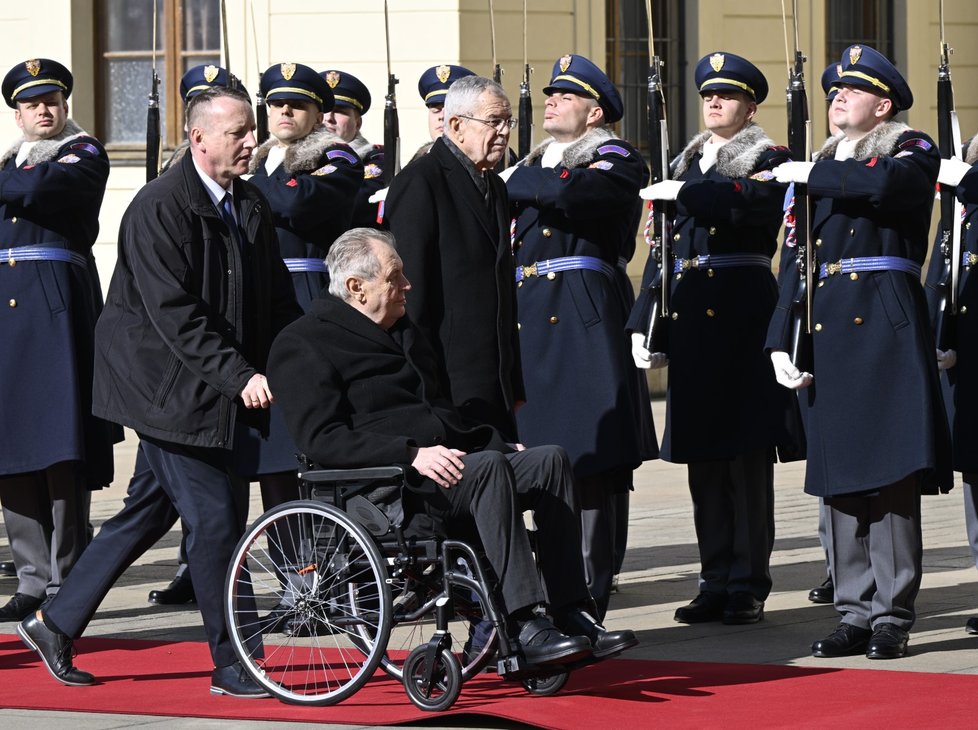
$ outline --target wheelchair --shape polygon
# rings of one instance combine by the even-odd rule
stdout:
[[[504,679],[521,682],[530,694],[552,696],[566,684],[570,666],[528,666],[505,630],[505,619],[496,608],[495,587],[476,552],[466,543],[448,538],[406,539],[398,524],[399,495],[405,472],[399,467],[330,470],[308,467],[299,471],[300,499],[277,506],[260,516],[242,537],[234,553],[225,582],[224,607],[230,638],[242,666],[257,683],[285,703],[315,706],[331,705],[352,696],[380,669],[402,683],[410,700],[424,711],[448,710],[459,696],[463,682],[481,672],[495,656],[495,671]],[[482,646],[472,646],[469,626],[486,619],[492,627]]]

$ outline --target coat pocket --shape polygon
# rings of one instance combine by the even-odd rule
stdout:
[[[571,297],[581,321],[585,327],[590,327],[600,322],[601,318],[590,289],[587,285],[586,278],[580,270],[565,273],[567,286],[571,294]]]
[[[175,384],[181,365],[180,359],[172,352],[170,352],[160,383],[153,400],[153,405],[161,410],[164,406]]]
[[[65,311],[66,307],[65,291],[62,285],[68,282],[59,281],[58,272],[55,267],[67,267],[73,264],[57,263],[46,261],[38,261],[36,265],[41,287],[50,310],[51,314],[57,314]]]
[[[893,272],[883,272],[873,276],[873,280],[879,294],[879,298],[887,318],[894,330],[899,330],[909,325],[910,321],[906,310],[896,290]]]

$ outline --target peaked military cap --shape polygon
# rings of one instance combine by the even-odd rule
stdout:
[[[73,76],[64,65],[50,59],[40,58],[28,60],[13,67],[5,76],[2,83],[2,93],[5,101],[9,107],[16,108],[16,103],[54,91],[61,91],[66,99],[70,96],[73,86]]]
[[[739,91],[745,93],[757,103],[762,103],[768,94],[768,84],[765,77],[756,66],[744,58],[731,53],[719,51],[700,58],[694,73],[694,80],[700,94],[711,91]]]
[[[871,47],[855,43],[843,52],[841,62],[843,68],[840,80],[840,84],[861,88],[891,99],[896,110],[907,110],[913,105],[913,95],[906,81],[893,64],[883,55]]]
[[[832,101],[839,92],[843,68],[841,63],[833,63],[826,67],[821,77],[821,85],[826,96],[826,101]]]
[[[336,107],[342,106],[354,108],[362,115],[368,111],[371,105],[371,95],[366,86],[357,78],[351,74],[337,70],[329,70],[319,73],[331,89],[334,96]]]
[[[262,74],[260,85],[261,92],[266,101],[289,100],[311,101],[317,105],[320,110],[325,112],[334,109],[334,95],[325,79],[309,66],[288,62],[274,65]]]
[[[574,54],[568,54],[557,60],[553,66],[550,84],[542,90],[548,95],[557,91],[567,91],[596,100],[604,111],[606,123],[614,123],[623,117],[623,102],[615,86],[602,70],[587,58]]]
[[[189,68],[180,81],[180,93],[185,103],[206,89],[214,87],[228,87],[240,89],[247,94],[247,90],[236,76],[222,67],[210,64],[203,64]]]
[[[427,69],[421,76],[418,83],[418,91],[426,106],[431,106],[437,104],[443,104],[448,88],[457,80],[464,77],[476,75],[470,70],[461,66],[449,64],[443,64]]]

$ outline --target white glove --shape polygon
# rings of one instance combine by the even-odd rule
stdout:
[[[779,165],[772,170],[778,182],[787,183],[792,182],[802,184],[807,183],[810,173],[815,163],[803,161],[790,161]]]
[[[684,183],[678,180],[664,180],[640,190],[640,197],[646,200],[675,201]]]
[[[515,165],[505,169],[499,173],[499,176],[505,184],[509,178],[513,173],[517,167],[517,165]]]
[[[967,172],[971,171],[971,165],[958,158],[955,157],[950,159],[941,159],[940,169],[938,176],[938,182],[945,186],[956,187]]]
[[[386,187],[377,191],[368,198],[368,203],[379,203],[385,201],[390,187]]]
[[[791,361],[789,354],[783,351],[772,351],[770,355],[774,370],[777,382],[788,389],[797,390],[807,387],[813,382],[813,377],[810,373],[799,371]]]
[[[956,351],[953,349],[949,349],[945,351],[938,349],[936,350],[937,356],[938,370],[946,370],[955,366],[956,362]]]
[[[633,360],[637,368],[644,369],[659,369],[668,365],[668,356],[664,353],[659,352],[651,353],[644,345],[644,333],[636,332],[631,333],[632,353]]]

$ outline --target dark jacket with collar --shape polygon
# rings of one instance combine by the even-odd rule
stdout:
[[[509,212],[505,186],[496,174],[486,175],[492,202],[491,213],[468,171],[441,139],[433,143],[430,153],[412,162],[394,178],[386,201],[385,214],[412,288],[408,296],[408,315],[437,351],[440,375],[448,385],[452,401],[471,421],[491,423],[512,438],[512,407],[525,396],[521,374],[517,326],[514,269],[509,240]]]
[[[54,138],[37,142],[19,167],[15,158],[25,140],[20,139],[0,157],[0,250],[32,246],[71,251],[80,256],[78,264],[59,261],[8,261],[9,257],[0,255],[0,292],[4,306],[0,318],[0,399],[5,427],[0,442],[0,475],[38,471],[59,462],[74,461],[88,486],[96,488],[108,485],[113,477],[113,443],[122,439],[121,428],[92,416],[91,394],[95,324],[104,303],[92,249],[99,229],[98,217],[109,172],[109,160],[100,142],[87,134],[69,119],[63,131]]]
[[[250,167],[253,174],[249,181],[257,187],[267,199],[278,237],[280,251],[283,258],[299,258],[324,259],[333,241],[352,226],[354,206],[364,179],[364,166],[359,156],[339,137],[320,125],[304,138],[288,146],[282,163],[269,174],[264,166],[269,152],[279,142],[273,137],[255,150]],[[320,272],[293,272],[292,277],[297,299],[303,307],[317,297],[328,283],[328,275]]]
[[[634,299],[624,266],[633,253],[641,202],[638,194],[649,174],[639,152],[604,128],[591,130],[564,150],[560,163],[549,169],[540,164],[551,139],[538,146],[512,172],[506,183],[515,224],[513,246],[516,267],[561,257],[584,256],[599,259],[608,265],[610,275],[586,268],[526,278],[517,285],[523,376],[529,396],[517,415],[520,440],[528,446],[555,443],[567,449],[577,476],[589,476],[618,468],[634,468],[657,453],[645,375],[633,366],[625,322]]]
[[[932,332],[928,322],[924,293],[919,278],[901,271],[887,270],[827,276],[814,288],[813,311],[814,384],[800,393],[807,405],[806,422],[808,448],[805,490],[812,495],[827,496],[867,492],[890,485],[912,474],[924,472],[924,491],[948,490],[951,485],[949,435],[939,385]],[[819,153],[807,183],[811,202],[811,239],[819,265],[852,257],[894,256],[923,264],[927,253],[931,213],[940,159],[935,143],[925,134],[893,121],[881,123],[858,143],[851,159],[834,160],[839,138],[831,138]],[[767,335],[768,349],[790,350],[790,308],[800,274],[794,265],[785,265],[780,274],[781,296]]]
[[[447,397],[436,374],[437,362],[430,346],[405,316],[388,333],[348,303],[330,295],[312,302],[306,315],[286,327],[276,339],[269,358],[268,380],[284,413],[289,432],[305,456],[327,468],[349,468],[411,463],[410,448],[443,445],[469,452],[485,450],[511,451],[500,434],[490,426],[468,426]]]
[[[123,217],[119,235],[118,258],[103,313],[96,329],[94,413],[157,439],[196,446],[230,448],[233,422],[243,409],[239,394],[254,373],[264,371],[271,340],[282,327],[301,313],[279,253],[268,204],[255,187],[236,179],[233,190],[239,223],[248,245],[244,258],[217,212],[188,153],[172,170],[140,189]],[[264,422],[268,414],[255,411],[241,417]]]

